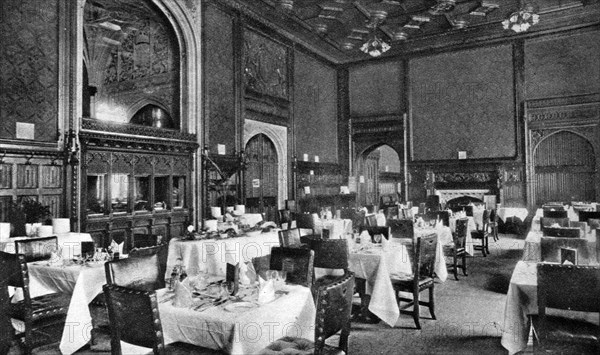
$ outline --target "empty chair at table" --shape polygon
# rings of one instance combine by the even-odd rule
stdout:
[[[580,238],[581,234],[581,230],[579,228],[559,227],[546,227],[543,231],[543,235],[546,236],[552,237],[575,238]]]
[[[587,265],[596,263],[596,250],[590,250],[591,246],[587,239],[577,238],[549,237],[542,237],[540,242],[541,256],[541,261],[546,262],[562,263],[561,256],[561,249],[571,249],[576,251],[576,258],[575,262],[571,261],[572,263],[582,265]]]
[[[164,286],[164,281],[165,273],[160,274],[160,267],[159,254],[154,254],[109,261],[104,264],[107,283],[142,290],[155,290]]]
[[[300,230],[297,228],[292,228],[294,229],[282,230],[278,231],[279,242],[282,247],[300,246],[301,242]]]
[[[437,241],[437,235],[433,234],[430,235],[422,236],[417,239],[416,245],[413,251],[409,247],[409,256],[411,260],[413,272],[412,275],[395,273],[391,280],[399,307],[402,313],[411,313],[417,329],[421,329],[420,320],[420,312],[419,305],[428,306],[431,316],[435,321],[434,282],[434,271]],[[420,299],[420,293],[425,290],[429,290],[429,299],[426,301]],[[402,297],[398,292],[403,292],[412,293],[412,298]],[[410,312],[405,310],[412,307]],[[402,302],[408,302],[403,305]]]
[[[490,234],[493,238],[494,242],[499,240],[499,220],[497,212],[495,208],[490,210],[490,217],[489,224]]]
[[[414,236],[414,223],[412,219],[397,219],[399,220],[388,221],[389,231],[392,238],[401,238],[411,240],[413,240]]]
[[[15,254],[22,254],[27,262],[30,262],[42,260],[48,260],[52,258],[58,258],[60,255],[57,236],[51,236],[47,237],[20,239],[15,240]]]
[[[111,326],[111,353],[117,355],[123,354],[121,342],[152,349],[153,353],[158,355],[179,354],[201,354],[219,353],[193,345],[181,343],[164,344],[163,332],[156,291],[146,291],[115,285],[104,285],[103,289],[106,300]]]
[[[348,341],[350,330],[350,320],[352,308],[352,298],[355,280],[353,273],[348,273],[335,282],[330,284],[319,287],[315,295],[316,308],[315,331],[314,335],[315,343],[305,339],[287,336],[277,340],[269,345],[257,354],[313,354],[317,355],[334,354],[348,354]],[[326,339],[340,332],[338,346],[334,347],[325,343]]]
[[[314,279],[313,286],[312,285],[313,296],[316,300],[316,293],[319,287],[336,282],[349,273],[349,255],[348,244],[345,239],[329,239],[325,240],[314,240],[311,244],[311,249],[314,250],[314,268],[322,269],[326,274]],[[315,269],[315,274],[318,272]]]
[[[443,246],[444,255],[452,258],[452,262],[451,266],[455,279],[458,280],[458,269],[462,269],[463,275],[468,276],[467,268],[466,240],[468,229],[468,218],[461,218],[456,220],[456,229],[454,233],[452,233],[453,239],[453,244]],[[460,258],[461,264],[458,263]]]
[[[168,244],[155,245],[157,246],[134,248],[129,253],[129,258],[150,257],[156,255],[158,259],[159,269],[159,275],[166,275],[166,268],[168,257]],[[159,288],[165,287],[164,278],[159,278],[158,285]]]
[[[583,222],[587,222],[590,219],[600,219],[600,211],[580,211],[579,214],[579,221]]]
[[[489,252],[489,238],[490,232],[489,225],[490,221],[489,216],[489,212],[487,209],[483,211],[482,222],[482,227],[471,232],[471,238],[475,240],[481,240],[481,244],[474,244],[473,248],[476,250],[481,250],[484,257],[486,257]]]
[[[16,335],[25,354],[30,354],[32,349],[41,345],[49,344],[56,341],[57,334],[52,335],[52,330],[63,330],[71,296],[67,294],[57,293],[51,293],[36,297],[30,297],[29,276],[26,257],[22,254],[15,254],[0,252],[0,279],[4,281],[0,285],[18,288],[22,291],[22,300],[15,302],[11,302],[7,313],[2,316],[14,319],[23,323],[23,330]]]
[[[558,210],[550,209],[543,209],[543,217],[552,218],[567,218],[568,214],[566,210],[562,209],[556,209]]]
[[[540,226],[543,232],[545,228],[552,227],[568,227],[569,225],[569,219],[567,218],[559,218],[541,217],[540,220]]]
[[[274,247],[271,249],[270,264],[270,269],[284,271],[286,272],[286,282],[292,284],[303,285],[301,286],[311,287],[314,270],[314,251],[307,248],[298,248]]]
[[[538,263],[537,268],[537,296],[538,314],[532,317],[534,341],[533,345],[535,353],[578,354],[600,354],[600,327],[597,323],[600,311],[600,266],[587,266],[565,265],[550,263]],[[573,314],[573,312],[593,312],[594,323],[588,322]],[[561,313],[548,314],[547,309],[560,310]]]

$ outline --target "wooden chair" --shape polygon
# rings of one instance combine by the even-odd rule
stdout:
[[[558,227],[546,227],[543,231],[544,236],[552,237],[571,238],[580,238],[581,232],[580,228]]]
[[[8,313],[2,316],[22,321],[24,325],[24,330],[16,335],[25,354],[30,354],[33,348],[56,341],[57,334],[50,334],[53,329],[63,329],[71,297],[67,294],[53,293],[31,298],[29,284],[29,278],[26,257],[22,254],[15,254],[0,252],[0,277],[3,281],[2,285],[22,289],[23,300],[10,304]]]
[[[333,274],[314,279],[312,288],[313,294],[316,300],[316,293],[319,287],[330,284],[337,281],[341,278],[340,273],[345,275],[349,273],[349,265],[348,261],[349,255],[348,244],[345,239],[330,239],[326,240],[314,240],[311,244],[310,248],[314,251],[314,268],[319,268],[332,270]]]
[[[371,227],[377,227],[377,217],[375,214],[371,214],[366,216],[366,226]]]
[[[569,221],[569,227],[572,228],[579,228],[581,232],[580,233],[580,237],[585,237],[585,236],[588,232],[588,224],[587,222],[573,221]]]
[[[444,245],[444,252],[445,256],[452,257],[452,269],[454,276],[457,281],[459,280],[458,275],[458,268],[462,269],[464,276],[468,276],[467,271],[467,264],[466,257],[467,255],[465,247],[468,228],[468,218],[461,218],[456,221],[456,230],[453,234],[453,245]],[[461,260],[461,265],[458,264],[459,257]]]
[[[555,209],[557,210],[551,209],[543,209],[543,217],[550,218],[568,218],[568,215],[566,210],[562,209]]]
[[[587,240],[580,238],[545,237],[542,237],[540,243],[541,257],[541,261],[546,262],[562,263],[561,256],[561,248],[569,248],[577,251],[577,259],[573,264],[584,265],[588,265],[594,261],[592,258],[596,251],[589,249]]]
[[[586,222],[590,219],[600,219],[600,211],[580,211],[579,214],[579,221],[582,222]]]
[[[300,235],[311,235],[315,234],[315,228],[314,219],[312,214],[306,213],[296,213],[292,215],[294,220],[296,221],[296,226],[300,231]]]
[[[559,218],[541,217],[540,220],[540,227],[542,231],[543,232],[545,228],[549,228],[549,227],[557,225],[560,227],[568,227],[569,225],[569,219],[567,218]]]
[[[293,229],[283,230],[279,230],[278,233],[280,246],[285,247],[290,247],[295,246],[297,247],[301,245],[301,240],[300,231],[297,227]]]
[[[400,219],[398,220],[388,221],[389,231],[391,238],[400,238],[407,239],[412,241],[414,238],[414,223],[412,219]]]
[[[490,218],[489,225],[490,233],[492,236],[494,241],[498,241],[499,239],[498,228],[499,230],[499,222],[498,218],[497,211],[496,209],[491,209],[490,212]]]
[[[163,238],[161,235],[149,234],[142,234],[136,233],[131,235],[131,240],[128,251],[137,248],[142,248],[151,247],[159,245],[163,243]]]
[[[471,232],[472,239],[477,240],[481,240],[481,245],[474,245],[474,250],[481,250],[484,257],[486,257],[489,252],[489,224],[490,220],[489,216],[490,216],[489,212],[487,209],[483,211],[482,222],[482,226],[481,228]]]
[[[57,236],[48,236],[50,237],[32,238],[15,240],[15,254],[22,254],[27,262],[32,262],[42,260],[49,260],[52,256],[52,252],[60,253],[59,249]]]
[[[150,247],[136,248],[132,249],[129,253],[129,258],[146,257],[151,257],[155,254],[158,258],[159,266],[159,275],[166,275],[166,271],[168,256],[168,244],[163,244],[155,246]],[[159,288],[165,287],[164,278],[159,278]]]
[[[15,334],[13,326],[10,317],[6,316],[0,318],[0,354],[8,354]],[[9,315],[12,308],[11,301],[8,293],[8,289],[7,280],[2,277],[0,279],[0,314],[5,315]]]
[[[304,286],[311,287],[314,270],[314,251],[306,248],[296,248],[274,247],[271,249],[270,266],[270,270],[279,270],[286,271],[287,275],[286,282]]]
[[[257,354],[313,354],[317,355],[334,354],[348,354],[348,341],[350,330],[350,321],[352,306],[352,298],[355,280],[353,273],[348,273],[342,278],[333,283],[319,287],[316,296],[316,311],[314,343],[305,339],[290,337],[285,337],[277,340],[269,345]],[[338,347],[333,347],[325,343],[326,339],[340,332]]]
[[[131,344],[152,349],[153,353],[158,355],[177,354],[201,354],[220,353],[188,344],[180,343],[164,344],[163,331],[160,316],[156,291],[145,291],[114,285],[104,285],[103,290],[105,295],[111,326],[111,353],[115,355],[123,354],[121,341]]]
[[[291,229],[292,227],[292,221],[293,221],[292,217],[292,213],[291,211],[286,209],[281,209],[283,210],[278,210],[278,225],[283,229]]]
[[[421,329],[419,318],[420,318],[419,305],[428,306],[432,319],[436,320],[434,305],[434,270],[437,242],[437,235],[432,234],[425,236],[419,237],[416,244],[416,248],[409,255],[414,254],[412,259],[413,275],[400,275],[396,276],[391,280],[393,285],[397,301],[399,305],[402,313],[411,313],[417,329]],[[419,299],[420,291],[429,290],[429,298],[427,302],[423,301]],[[412,299],[408,298],[400,297],[399,292],[407,292],[412,293]],[[400,302],[408,302],[405,306],[400,306]],[[412,311],[405,311],[412,306]]]
[[[160,264],[158,254],[152,254],[152,255],[133,257],[122,259],[109,261],[104,264],[107,284],[111,285],[113,284],[125,287],[147,291],[155,290],[164,287],[164,283],[165,273],[160,274]]]
[[[440,196],[436,195],[429,195],[426,197],[425,208],[425,212],[436,212],[440,210]]]
[[[600,326],[594,324],[568,317],[565,310],[597,313],[594,317],[597,321],[600,311],[600,266],[586,266],[564,265],[549,263],[538,263],[537,268],[537,290],[538,314],[532,317],[534,340],[534,353],[579,354],[600,354]],[[551,316],[546,313],[547,308],[563,310],[560,316]]]

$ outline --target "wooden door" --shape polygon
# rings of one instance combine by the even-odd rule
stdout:
[[[555,201],[595,201],[596,197],[595,186],[595,158],[592,145],[585,138],[570,132],[559,132],[548,137],[540,142],[534,154],[534,164],[535,202],[537,206],[546,202]]]
[[[249,213],[263,213],[266,221],[275,221],[278,207],[278,159],[276,150],[274,144],[266,135],[259,134],[252,137],[246,145],[245,150],[247,158],[247,170],[245,176],[246,211]]]

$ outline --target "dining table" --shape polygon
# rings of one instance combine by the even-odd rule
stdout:
[[[531,324],[530,315],[534,315],[538,313],[537,283],[537,262],[531,261],[519,261],[516,266],[511,277],[505,303],[504,317],[502,329],[501,344],[508,352],[509,355],[515,354],[526,349],[528,344],[531,328]],[[591,321],[598,324],[598,319],[597,314],[579,312],[579,314],[569,314],[570,317]]]
[[[88,343],[91,339],[92,321],[91,315],[88,305],[98,294],[102,293],[102,285],[106,284],[106,280],[103,261],[99,262],[89,262],[82,264],[73,263],[67,259],[55,261],[40,261],[28,263],[28,268],[30,283],[30,295],[34,297],[53,292],[58,292],[70,294],[71,298],[59,347],[62,354],[72,354]]]
[[[93,242],[92,236],[88,233],[68,232],[67,233],[53,234],[49,236],[56,236],[59,248],[63,259],[71,259],[81,254],[81,242]],[[15,245],[15,241],[20,240],[28,240],[38,238],[36,237],[31,237],[22,236],[18,237],[14,237],[0,243],[0,250],[9,253],[15,253],[16,249]]]
[[[542,261],[541,241],[544,236],[542,231],[532,230],[527,235],[524,245],[522,261]],[[586,240],[589,250],[589,256],[593,259],[589,260],[593,263],[597,263],[599,259],[600,253],[599,246],[597,242],[597,230],[592,230],[581,237]],[[552,239],[556,237],[548,237]]]
[[[227,263],[233,264],[251,262],[253,258],[269,255],[272,247],[279,245],[278,229],[274,229],[264,233],[259,231],[232,238],[223,238],[191,240],[187,240],[180,238],[172,238],[169,243],[167,263],[165,278],[168,278],[175,266],[180,265],[184,266],[188,275],[196,275],[202,273],[225,276]]]
[[[232,297],[224,303],[218,301],[207,307],[198,303],[203,301],[197,297],[200,293],[195,294],[190,304],[181,305],[173,302],[174,292],[166,289],[157,290],[159,309],[165,343],[182,342],[222,351],[231,354],[254,354],[281,337],[292,336],[314,341],[316,309],[310,288],[304,286],[287,284],[277,291],[274,300],[262,303],[258,302],[257,295],[251,291],[254,286],[240,286],[240,293],[247,287],[248,296],[240,299]]]
[[[365,230],[357,239],[360,243],[352,239],[347,239],[349,246],[349,270],[354,272],[356,278],[365,279],[365,292],[370,298],[367,309],[387,324],[392,327],[397,323],[400,313],[392,283],[393,275],[400,275],[413,274],[412,263],[408,249],[413,247],[413,240],[400,238],[382,239],[382,243],[373,243]],[[435,233],[438,237],[434,269],[436,275],[440,282],[446,281],[448,274],[446,263],[440,239],[447,239],[449,230],[441,228],[415,228],[416,237]],[[315,276],[319,278],[321,270],[315,269]]]

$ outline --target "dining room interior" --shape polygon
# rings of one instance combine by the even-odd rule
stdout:
[[[350,353],[463,354],[600,353],[600,245],[595,238],[600,219],[600,2],[596,0],[19,0],[2,0],[0,8],[0,354],[209,354]]]

